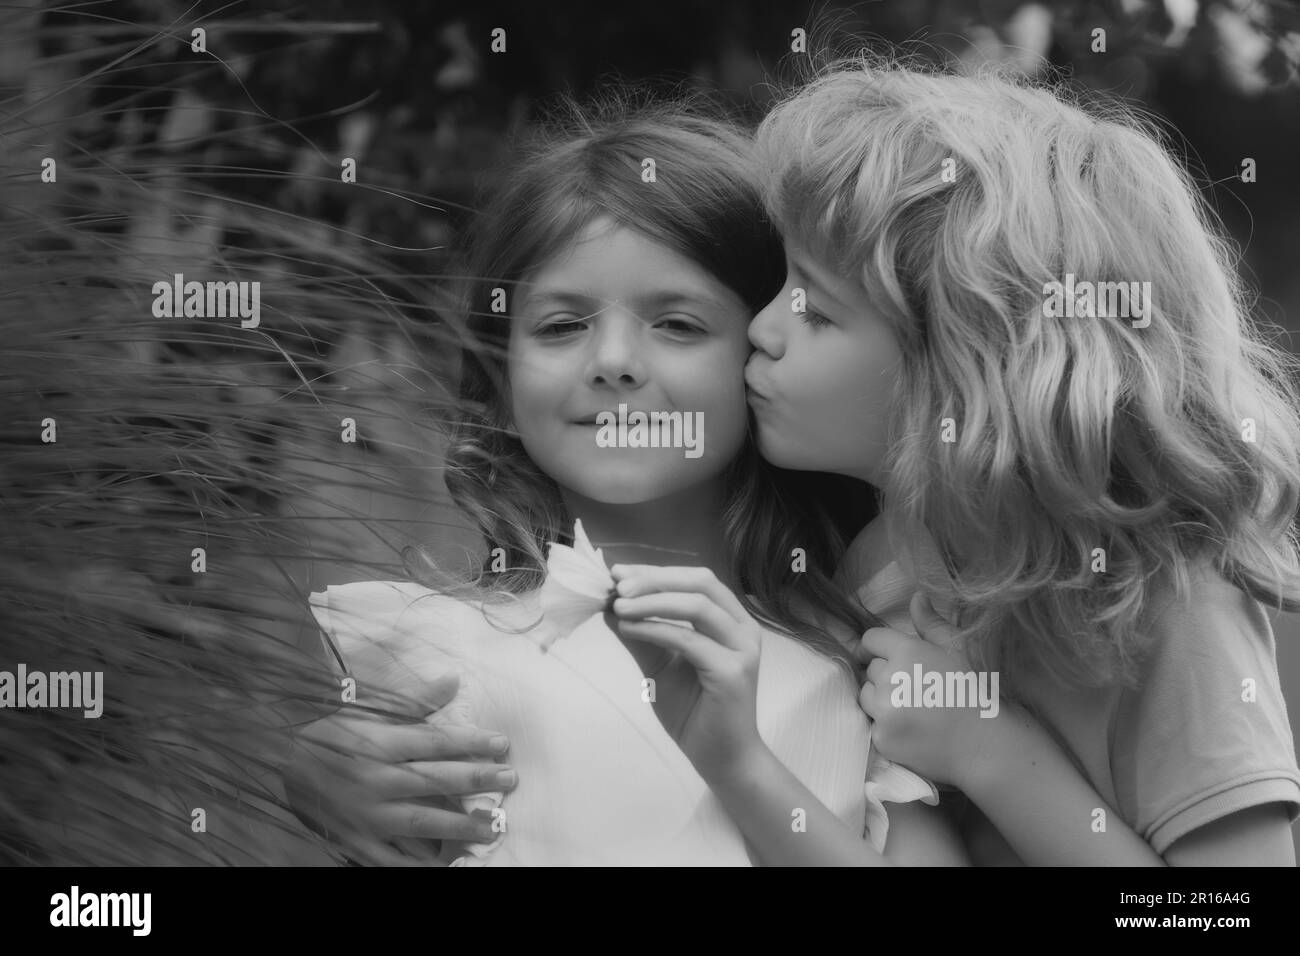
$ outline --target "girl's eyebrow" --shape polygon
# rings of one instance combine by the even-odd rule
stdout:
[[[629,302],[637,307],[654,309],[677,305],[691,305],[708,304],[720,310],[730,309],[729,305],[704,290],[688,289],[663,289],[650,291],[630,297]],[[589,293],[550,289],[539,289],[526,295],[520,308],[551,304],[582,310],[597,311],[606,304],[602,299]]]
[[[689,288],[685,290],[677,289],[656,291],[639,297],[634,297],[632,301],[641,304],[654,308],[660,308],[676,305],[693,305],[704,304],[711,305],[720,310],[725,310],[731,307],[708,292]]]
[[[527,292],[520,304],[521,309],[530,306],[553,304],[581,309],[596,301],[594,297],[574,292],[551,289],[542,289]]]

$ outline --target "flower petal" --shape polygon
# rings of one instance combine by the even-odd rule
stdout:
[[[547,577],[541,589],[540,600],[543,615],[552,626],[552,633],[543,643],[544,650],[560,636],[570,633],[595,614],[603,612],[615,587],[615,583],[600,550],[592,548],[579,519],[575,524],[573,547],[551,542],[548,550]]]

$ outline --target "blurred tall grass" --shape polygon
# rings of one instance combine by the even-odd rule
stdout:
[[[0,57],[0,307],[2,423],[0,427],[0,669],[103,671],[105,700],[99,720],[66,710],[7,709],[0,714],[0,864],[325,864],[339,859],[287,811],[277,776],[295,725],[338,707],[341,696],[305,607],[306,593],[332,581],[401,576],[400,549],[418,541],[455,564],[474,543],[444,501],[438,428],[451,383],[455,340],[438,315],[438,282],[451,227],[445,205],[405,192],[403,175],[366,160],[371,129],[363,112],[337,122],[338,138],[319,146],[257,104],[242,82],[272,36],[289,50],[297,37],[333,38],[375,31],[376,24],[260,21],[252,29],[205,17],[207,55],[190,49],[193,22],[114,20],[109,7],[92,5],[54,15],[6,8]],[[245,330],[237,318],[154,318],[152,285],[177,273],[188,280],[261,282],[261,324]],[[340,181],[344,156],[358,159],[357,183]],[[44,159],[56,162],[54,182],[41,181]],[[392,711],[402,702],[366,699],[360,702]],[[348,418],[355,420],[356,443],[342,441]]]

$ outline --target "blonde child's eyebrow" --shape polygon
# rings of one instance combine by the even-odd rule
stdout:
[[[846,312],[852,311],[849,307],[830,291],[826,285],[820,281],[805,267],[787,253],[788,269],[801,279],[806,291],[814,292],[819,298],[823,297],[839,309]]]

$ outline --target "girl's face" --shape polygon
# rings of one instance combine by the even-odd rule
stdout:
[[[634,504],[662,498],[718,477],[742,449],[747,429],[744,363],[750,350],[746,335],[747,310],[741,298],[695,262],[637,232],[604,217],[592,223],[575,244],[535,270],[519,288],[508,347],[508,376],[514,428],[531,459],[565,490],[607,504]],[[629,413],[677,413],[683,427],[659,433],[664,444],[675,435],[684,447],[601,447],[615,433],[596,424],[599,412],[618,414],[622,404]]]
[[[893,331],[860,287],[822,268],[796,244],[787,240],[787,282],[779,294],[756,316],[749,328],[749,337],[756,349],[746,370],[760,451],[769,462],[788,469],[824,471],[858,478],[880,487],[885,471],[887,422],[903,352]],[[794,313],[792,292],[799,287],[806,292],[806,312]]]

